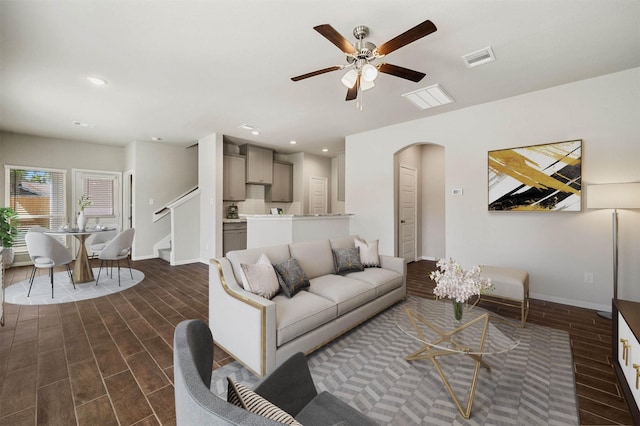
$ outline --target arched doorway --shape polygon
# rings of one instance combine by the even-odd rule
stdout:
[[[395,178],[394,189],[395,217],[395,252],[398,257],[404,257],[409,262],[422,259],[433,259],[445,257],[445,151],[443,146],[426,143],[419,143],[404,148],[394,154],[394,174]]]

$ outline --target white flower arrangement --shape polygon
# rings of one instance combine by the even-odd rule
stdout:
[[[494,288],[489,278],[480,277],[481,267],[476,265],[468,270],[464,270],[455,260],[451,259],[439,259],[437,263],[438,270],[430,272],[429,277],[436,282],[436,286],[433,291],[437,298],[448,298],[458,302],[465,302],[472,296],[478,295],[486,293]]]
[[[85,194],[81,196],[82,197],[78,200],[78,204],[81,212],[84,212],[85,208],[91,206],[92,202],[89,195]]]

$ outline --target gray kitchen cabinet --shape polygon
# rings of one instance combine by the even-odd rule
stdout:
[[[223,158],[223,201],[240,201],[245,200],[246,196],[245,175],[246,163],[245,157],[241,156],[225,154]]]
[[[233,223],[223,223],[223,252],[226,256],[227,252],[235,250],[242,250],[247,248],[247,222],[235,222]]]
[[[273,183],[270,189],[271,198],[271,202],[293,202],[293,165],[289,163],[277,162],[273,162]]]
[[[246,183],[250,184],[271,185],[273,182],[273,150],[246,144],[241,146],[240,147],[240,153],[246,156]]]

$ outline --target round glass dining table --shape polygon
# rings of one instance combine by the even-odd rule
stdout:
[[[88,237],[93,234],[112,230],[114,229],[103,228],[99,229],[89,228],[83,231],[77,229],[71,228],[70,229],[50,230],[45,231],[43,234],[55,236],[73,236],[78,240],[79,245],[74,264],[73,273],[73,279],[75,283],[82,283],[94,281],[94,277],[88,256],[85,243]]]

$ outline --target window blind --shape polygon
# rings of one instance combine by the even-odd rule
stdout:
[[[91,205],[85,208],[85,214],[89,217],[115,217],[114,198],[114,179],[110,177],[105,178],[97,177],[85,177],[82,179],[83,193],[84,194],[88,195],[91,201]]]
[[[67,223],[66,212],[65,190],[66,172],[61,170],[52,170],[32,168],[21,168],[9,166],[8,171],[8,206],[14,209],[18,216],[18,235],[13,244],[13,248],[19,251],[26,248],[25,236],[27,231],[34,226],[40,226],[51,229],[55,229]]]

